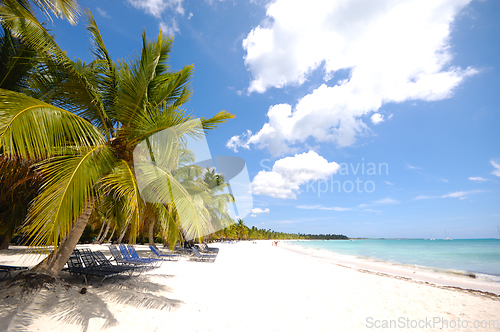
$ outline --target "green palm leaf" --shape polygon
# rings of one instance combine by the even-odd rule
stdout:
[[[55,155],[68,148],[81,148],[98,145],[104,143],[104,138],[98,130],[88,122],[65,110],[15,92],[0,89],[0,125],[0,145],[4,150],[5,154],[37,159]]]
[[[122,210],[128,219],[127,222],[131,227],[130,237],[134,242],[137,235],[137,231],[139,227],[140,219],[140,212],[144,205],[144,203],[140,195],[138,184],[137,184],[134,172],[129,164],[126,161],[122,160],[118,162],[110,173],[102,178],[101,182],[103,191],[105,195],[110,196],[117,200],[123,201],[123,206]]]
[[[78,217],[88,203],[94,201],[96,195],[95,186],[100,177],[111,169],[114,159],[112,152],[106,145],[99,145],[88,150],[85,154],[56,157],[41,163],[39,170],[44,179],[41,192],[36,198],[30,211],[25,229],[34,236],[32,246],[47,246],[52,245],[57,249],[58,242],[66,236],[72,227],[73,223]]]

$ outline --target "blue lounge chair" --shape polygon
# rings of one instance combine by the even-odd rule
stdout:
[[[125,259],[122,255],[121,251],[114,245],[111,245],[109,248],[112,255],[117,264],[122,265],[142,266],[144,268],[152,268],[152,264],[142,261],[138,261],[130,259]],[[130,256],[131,255],[127,254],[129,258]]]
[[[120,245],[120,250],[123,256],[126,260],[130,259],[133,260],[146,262],[156,266],[160,266],[163,261],[159,259],[149,258],[140,258],[132,245],[129,245],[128,248],[124,245]],[[125,255],[128,254],[128,256]]]
[[[177,261],[180,259],[180,255],[174,254],[168,254],[160,252],[160,250],[153,246],[149,246],[150,249],[156,256],[161,258],[161,259],[173,261]]]

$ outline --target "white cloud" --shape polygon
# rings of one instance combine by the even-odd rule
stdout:
[[[313,151],[306,152],[308,153],[297,154],[293,157],[288,157],[280,159],[275,162],[271,171],[260,171],[254,178],[251,185],[253,194],[258,195],[264,195],[279,198],[283,198],[296,199],[296,196],[299,192],[300,186],[310,181],[314,181],[325,178],[336,173],[340,167],[336,162],[329,162],[324,158]]]
[[[415,197],[414,200],[418,200],[429,199],[436,198],[436,196],[431,196],[422,195]]]
[[[388,181],[383,181],[388,185],[392,185],[390,186],[394,185],[394,184]]]
[[[234,136],[226,143],[226,147],[234,151],[234,152],[238,152],[238,148],[241,147],[246,148],[244,149],[249,149],[249,145],[247,141],[246,141],[250,136],[251,138],[252,132],[249,130],[247,130],[247,133],[239,136]]]
[[[263,209],[259,208],[254,208],[251,210],[252,216],[252,217],[256,217],[259,214],[265,213],[269,213],[270,211],[270,209],[268,208]]]
[[[378,113],[376,113],[372,115],[370,119],[371,119],[372,123],[375,124],[375,125],[380,123],[384,121],[383,117],[384,116]]]
[[[421,195],[414,198],[412,199],[417,200],[431,199],[440,198],[458,198],[462,200],[467,198],[467,195],[473,194],[481,192],[485,192],[482,190],[474,190],[470,191],[459,191],[439,196],[431,196]]]
[[[311,209],[328,210],[341,212],[345,211],[349,211],[353,209],[349,208],[335,207],[325,207],[321,205],[298,205],[300,206],[296,206],[296,208],[303,209]]]
[[[460,198],[465,197],[465,196],[470,194],[482,192],[482,190],[474,190],[472,191],[459,191],[444,195],[440,196],[442,198]]]
[[[193,17],[193,13],[191,12],[190,12],[187,18],[190,19]]]
[[[167,9],[173,9],[177,13],[184,16],[184,9],[182,5],[183,0],[127,0],[135,8],[144,10],[148,14],[152,15],[157,18],[161,18],[162,13]]]
[[[492,173],[492,174],[497,176],[500,177],[500,164],[496,163],[496,162],[492,160],[490,161],[493,166],[495,169]]]
[[[110,18],[110,17],[105,10],[102,9],[98,7],[96,7],[96,9],[101,16],[105,18]]]
[[[407,167],[410,169],[414,169],[421,170],[422,168],[421,167],[413,166],[409,164],[407,164]]]
[[[243,46],[246,51],[245,63],[253,78],[248,89],[249,92],[263,92],[272,87],[280,88],[289,85],[303,84],[311,72],[323,66],[327,77],[341,69],[350,69],[350,77],[333,86],[323,84],[304,97],[293,107],[287,104],[271,106],[268,113],[269,121],[247,143],[269,148],[274,155],[278,155],[277,146],[289,152],[290,146],[302,142],[311,137],[320,142],[333,142],[342,147],[354,144],[358,135],[370,132],[361,118],[365,115],[378,110],[385,103],[397,103],[409,100],[420,100],[431,101],[449,98],[457,86],[467,77],[476,73],[476,69],[449,67],[452,56],[449,45],[451,25],[455,16],[471,0],[438,0],[432,1],[410,0],[403,1],[343,0],[277,0],[267,6],[267,20],[251,31],[243,41]]]
[[[487,181],[489,180],[481,177],[469,177],[469,180],[476,181],[484,182],[482,181]]]
[[[164,22],[160,22],[159,27],[162,31],[163,34],[173,36],[178,32],[180,31],[178,27],[177,23],[175,19],[172,19],[172,23],[173,24],[169,25]]]
[[[372,202],[375,204],[398,204],[399,202],[399,201],[392,199],[388,197]]]

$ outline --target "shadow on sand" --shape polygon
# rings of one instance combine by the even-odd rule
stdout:
[[[147,275],[126,279],[114,278],[107,281],[98,287],[82,284],[81,279],[64,274],[64,280],[47,280],[36,287],[26,288],[22,278],[16,278],[10,281],[0,283],[0,331],[26,331],[30,330],[29,326],[42,317],[47,317],[51,320],[80,326],[82,331],[88,331],[90,318],[100,318],[104,320],[102,329],[119,324],[109,309],[107,303],[111,303],[138,308],[166,310],[178,307],[184,303],[182,301],[168,298],[159,294],[170,291],[169,287],[150,281],[151,277]],[[85,294],[80,293],[83,287],[87,288]],[[36,276],[30,279],[36,280]]]

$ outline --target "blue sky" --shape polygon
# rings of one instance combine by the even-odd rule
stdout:
[[[193,99],[184,107],[196,116],[209,117],[223,109],[237,116],[208,135],[208,142],[213,156],[235,155],[247,161],[255,210],[244,219],[247,225],[287,232],[345,234],[351,237],[417,237],[452,238],[498,238],[497,226],[500,222],[500,67],[500,1],[440,0],[427,1],[317,0],[234,1],[226,0],[116,0],[112,1],[79,1],[92,11],[113,59],[122,59],[140,50],[143,29],[152,40],[160,30],[175,37],[171,61],[172,69],[179,69],[188,64],[194,64]],[[83,18],[76,27],[58,19],[48,24],[60,46],[72,56],[91,62],[88,36]]]

